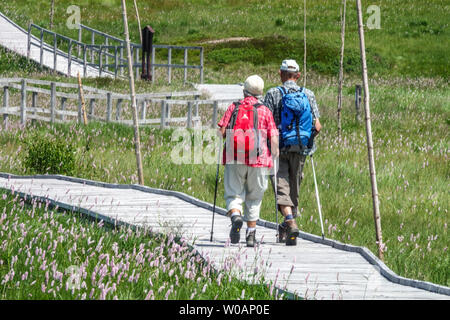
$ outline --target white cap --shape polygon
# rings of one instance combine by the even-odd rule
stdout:
[[[280,70],[285,71],[298,72],[299,70],[299,66],[295,60],[283,60],[283,61],[280,67]]]
[[[261,95],[263,94],[264,84],[264,82],[262,78],[257,75],[253,75],[248,77],[245,81],[244,86],[244,90],[251,94],[256,96]]]

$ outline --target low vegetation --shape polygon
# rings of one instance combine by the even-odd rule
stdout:
[[[91,221],[76,213],[52,210],[47,202],[40,202],[33,200],[28,204],[15,193],[10,194],[0,190],[0,300],[20,300],[74,299],[89,300],[95,299],[160,300],[224,299],[228,300],[241,299],[276,299],[282,297],[273,285],[263,285],[261,275],[255,274],[252,280],[245,281],[235,275],[240,270],[228,267],[219,272],[214,269],[213,262],[198,255],[183,238],[177,238],[172,234],[152,235],[150,230],[139,229],[135,230],[125,227],[114,228],[103,225],[103,221]]]

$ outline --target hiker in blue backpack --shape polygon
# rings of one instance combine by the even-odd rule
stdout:
[[[279,242],[284,242],[288,245],[296,245],[299,232],[295,219],[297,217],[299,192],[302,176],[302,172],[307,155],[312,155],[315,151],[316,147],[313,141],[314,136],[320,132],[321,126],[319,119],[320,116],[314,94],[311,90],[299,87],[296,83],[300,76],[299,67],[295,60],[284,60],[280,67],[279,74],[283,86],[272,88],[266,93],[264,104],[272,111],[276,125],[279,131],[279,164],[277,173],[276,190],[276,196],[278,207],[285,219],[283,223],[278,226]],[[272,175],[272,183],[274,178]]]

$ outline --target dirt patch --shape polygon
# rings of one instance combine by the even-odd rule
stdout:
[[[252,38],[246,37],[229,37],[231,38],[226,38],[213,40],[205,41],[201,42],[201,44],[214,44],[230,42],[237,41],[247,41],[252,40]]]

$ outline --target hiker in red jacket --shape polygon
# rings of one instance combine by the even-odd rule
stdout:
[[[268,169],[273,167],[273,161],[272,156],[278,157],[278,131],[275,124],[272,113],[261,101],[264,86],[264,82],[257,74],[247,78],[244,84],[244,99],[230,105],[218,125],[224,138],[226,138],[225,150],[223,154],[223,162],[225,166],[224,181],[225,197],[227,210],[232,223],[230,234],[231,243],[239,243],[240,237],[240,231],[243,221],[247,222],[246,245],[252,248],[255,244],[256,222],[259,218],[261,204],[264,193],[268,186]],[[268,148],[268,142],[271,142],[271,149]]]

